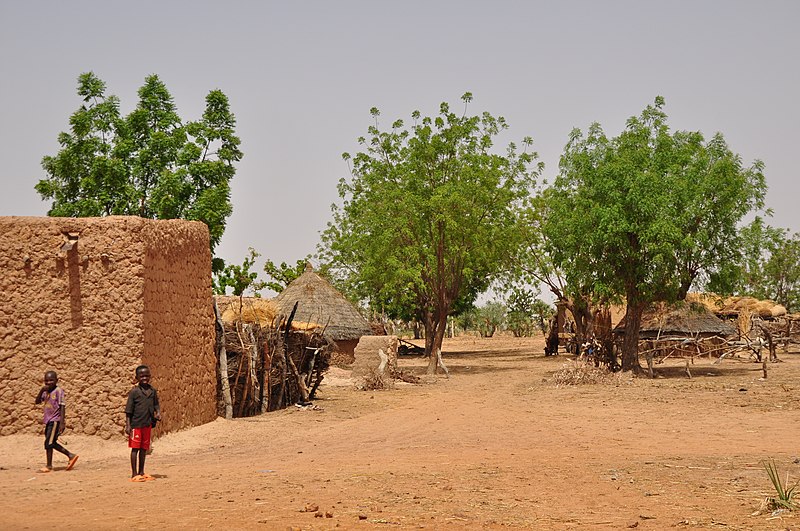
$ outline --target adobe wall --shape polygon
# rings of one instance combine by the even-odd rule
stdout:
[[[109,438],[122,433],[125,399],[132,384],[135,367],[143,361],[153,363],[154,385],[167,391],[161,395],[165,416],[163,431],[210,421],[206,408],[197,404],[187,407],[173,402],[185,397],[174,390],[190,371],[196,379],[214,384],[213,359],[208,370],[208,357],[213,358],[213,321],[209,319],[204,334],[201,315],[210,306],[211,288],[208,234],[205,225],[196,222],[147,220],[134,217],[72,218],[0,217],[0,364],[0,435],[40,431],[41,407],[32,405],[46,370],[56,370],[67,397],[67,430]],[[184,253],[170,263],[147,270],[154,256],[168,255],[181,247]],[[169,320],[187,325],[170,331],[166,323],[155,323],[160,315],[176,313],[178,307],[184,317]],[[214,411],[215,392],[194,398]],[[67,251],[69,232],[79,235],[76,243]],[[177,361],[195,368],[176,371]],[[199,390],[203,384],[195,384],[192,390]],[[198,296],[205,285],[205,296]]]
[[[162,408],[162,421],[158,427],[158,434],[213,421],[216,417],[216,397],[217,389],[214,320],[211,279],[211,258],[207,227],[201,223],[189,223],[179,220],[170,220],[144,227],[143,238],[146,245],[144,265],[144,348],[143,363],[150,365],[153,376],[153,384],[158,390]]]

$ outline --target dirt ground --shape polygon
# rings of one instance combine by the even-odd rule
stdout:
[[[452,376],[429,379],[418,385],[398,384],[394,389],[368,392],[355,390],[346,370],[333,369],[313,408],[293,408],[247,419],[222,420],[157,439],[146,469],[158,479],[145,483],[129,483],[129,455],[123,435],[110,441],[64,433],[65,445],[81,456],[74,471],[63,472],[66,459],[57,454],[54,474],[35,473],[43,464],[42,438],[33,435],[0,437],[0,529],[221,528],[246,529],[464,529],[800,529],[800,513],[756,513],[772,489],[761,462],[772,457],[781,472],[796,480],[800,474],[800,353],[779,354],[784,362],[769,365],[768,379],[762,379],[761,364],[739,360],[695,360],[688,378],[679,359],[656,366],[657,379],[618,377],[605,384],[557,387],[551,377],[571,356],[544,357],[542,339],[457,339],[445,341],[444,357]],[[401,367],[423,374],[425,359],[401,358]]]

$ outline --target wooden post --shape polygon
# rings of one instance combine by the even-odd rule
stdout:
[[[227,353],[225,347],[224,326],[222,322],[220,312],[216,300],[214,300],[214,309],[216,321],[216,348],[219,361],[218,369],[221,385],[223,402],[225,406],[225,419],[231,419],[233,415],[233,410],[230,389],[230,385],[228,373],[227,358]]]
[[[249,324],[246,328],[250,342],[250,380],[252,389],[251,396],[254,401],[258,401],[259,408],[263,405],[259,402],[263,402],[259,384],[260,380],[257,373],[258,355],[258,348],[254,331],[255,324]]]

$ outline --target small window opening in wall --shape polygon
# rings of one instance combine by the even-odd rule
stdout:
[[[62,232],[66,240],[62,245],[60,249],[63,252],[67,252],[73,249],[77,245],[79,236],[79,232]]]

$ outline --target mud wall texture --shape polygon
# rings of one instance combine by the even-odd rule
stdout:
[[[159,389],[164,417],[160,433],[213,420],[215,408],[215,381],[211,309],[210,255],[206,225],[198,222],[145,220],[137,217],[62,218],[0,217],[0,420],[0,435],[41,430],[41,407],[32,405],[37,391],[41,388],[44,371],[55,370],[59,375],[59,384],[67,394],[67,431],[109,437],[122,433],[126,396],[132,385],[135,367],[142,363],[152,364],[153,384]]]
[[[383,335],[379,336],[362,336],[359,341],[355,349],[354,355],[355,359],[352,370],[352,375],[355,380],[361,380],[376,372],[382,362],[378,351],[382,349],[387,358],[387,363],[384,369],[384,373],[388,378],[392,378],[397,371],[397,352],[399,344],[397,336],[392,336]]]
[[[143,238],[146,243],[144,258],[144,353],[141,361],[151,367],[154,385],[158,390],[162,408],[162,421],[158,427],[158,433],[176,430],[212,421],[216,418],[216,395],[217,389],[214,321],[211,281],[211,258],[208,232],[205,224],[171,220],[156,225],[150,224],[143,229]]]

